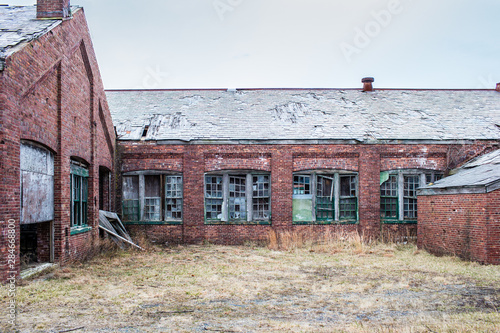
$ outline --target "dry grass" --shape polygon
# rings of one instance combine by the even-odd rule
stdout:
[[[78,263],[58,270],[45,277],[30,281],[18,288],[18,323],[20,332],[56,332],[72,328],[85,327],[75,332],[268,332],[272,331],[289,332],[500,332],[500,267],[464,262],[452,257],[437,258],[417,249],[412,245],[368,244],[357,234],[306,235],[281,233],[269,235],[269,248],[254,245],[234,247],[207,245],[163,248],[145,243],[149,251],[116,251],[111,255],[103,254],[86,263]],[[0,299],[7,299],[3,289]]]
[[[284,231],[278,232],[271,230],[268,234],[268,248],[272,250],[291,251],[299,249],[306,249],[312,252],[329,253],[334,254],[344,250],[350,249],[356,254],[361,254],[366,252],[369,244],[359,232],[348,232],[343,230],[333,231],[329,230],[323,233],[316,233],[309,231],[299,232],[293,231]]]

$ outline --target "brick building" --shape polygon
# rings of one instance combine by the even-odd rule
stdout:
[[[18,273],[21,260],[65,263],[69,260],[84,257],[98,237],[98,209],[117,211],[131,231],[145,233],[158,241],[191,243],[204,240],[232,244],[265,239],[270,229],[299,231],[358,230],[367,237],[392,236],[415,236],[420,215],[426,216],[428,202],[417,203],[417,188],[436,182],[463,162],[498,148],[500,117],[500,90],[373,90],[371,78],[363,79],[363,89],[275,89],[104,91],[83,10],[69,5],[69,0],[39,0],[37,8],[0,6],[0,265],[0,281],[4,281],[12,270]],[[426,219],[420,233],[426,248],[431,248],[428,236],[435,231]],[[497,189],[487,198],[498,201]]]
[[[339,90],[331,89],[281,89],[106,91],[118,138],[118,210],[131,231],[145,233],[161,242],[193,242],[203,240],[231,244],[264,239],[271,228],[280,230],[358,230],[368,237],[378,237],[381,233],[393,236],[416,236],[418,206],[416,189],[440,179],[459,164],[498,147],[500,116],[500,93],[494,90],[373,90],[373,79],[364,79],[364,89]]]
[[[0,280],[4,281],[11,270],[18,273],[20,261],[56,262],[64,263],[71,259],[84,256],[98,236],[98,209],[114,210],[114,170],[115,134],[83,9],[69,5],[69,0],[38,0],[38,6],[20,7],[0,6],[0,206]]]
[[[418,246],[438,255],[456,255],[463,258],[489,264],[500,264],[500,149],[491,153],[481,156],[458,169],[454,174],[439,181],[432,185],[419,189],[419,215]]]

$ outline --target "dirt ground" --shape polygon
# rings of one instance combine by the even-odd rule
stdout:
[[[278,251],[250,244],[236,247],[207,245],[164,247],[150,247],[148,252],[120,251],[100,256],[86,263],[74,264],[31,280],[21,282],[17,289],[17,328],[19,332],[159,332],[450,332],[500,332],[500,267],[480,265],[449,257],[436,258],[410,245],[378,245],[349,244],[313,245],[286,251]],[[7,300],[7,295],[2,288],[1,298]]]

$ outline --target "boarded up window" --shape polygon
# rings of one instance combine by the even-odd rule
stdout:
[[[48,150],[35,144],[29,143],[22,143],[20,149],[21,185],[22,208],[21,211],[21,224],[26,224],[50,221],[54,219],[54,155]]]

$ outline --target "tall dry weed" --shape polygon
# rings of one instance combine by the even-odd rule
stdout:
[[[267,238],[268,242],[267,247],[272,250],[291,251],[298,249],[308,249],[312,252],[337,253],[348,249],[357,254],[361,254],[366,252],[368,248],[367,242],[362,235],[355,231],[350,232],[343,230],[327,230],[322,232],[309,230],[303,231],[291,231],[289,230],[277,231],[273,229],[268,233]]]

